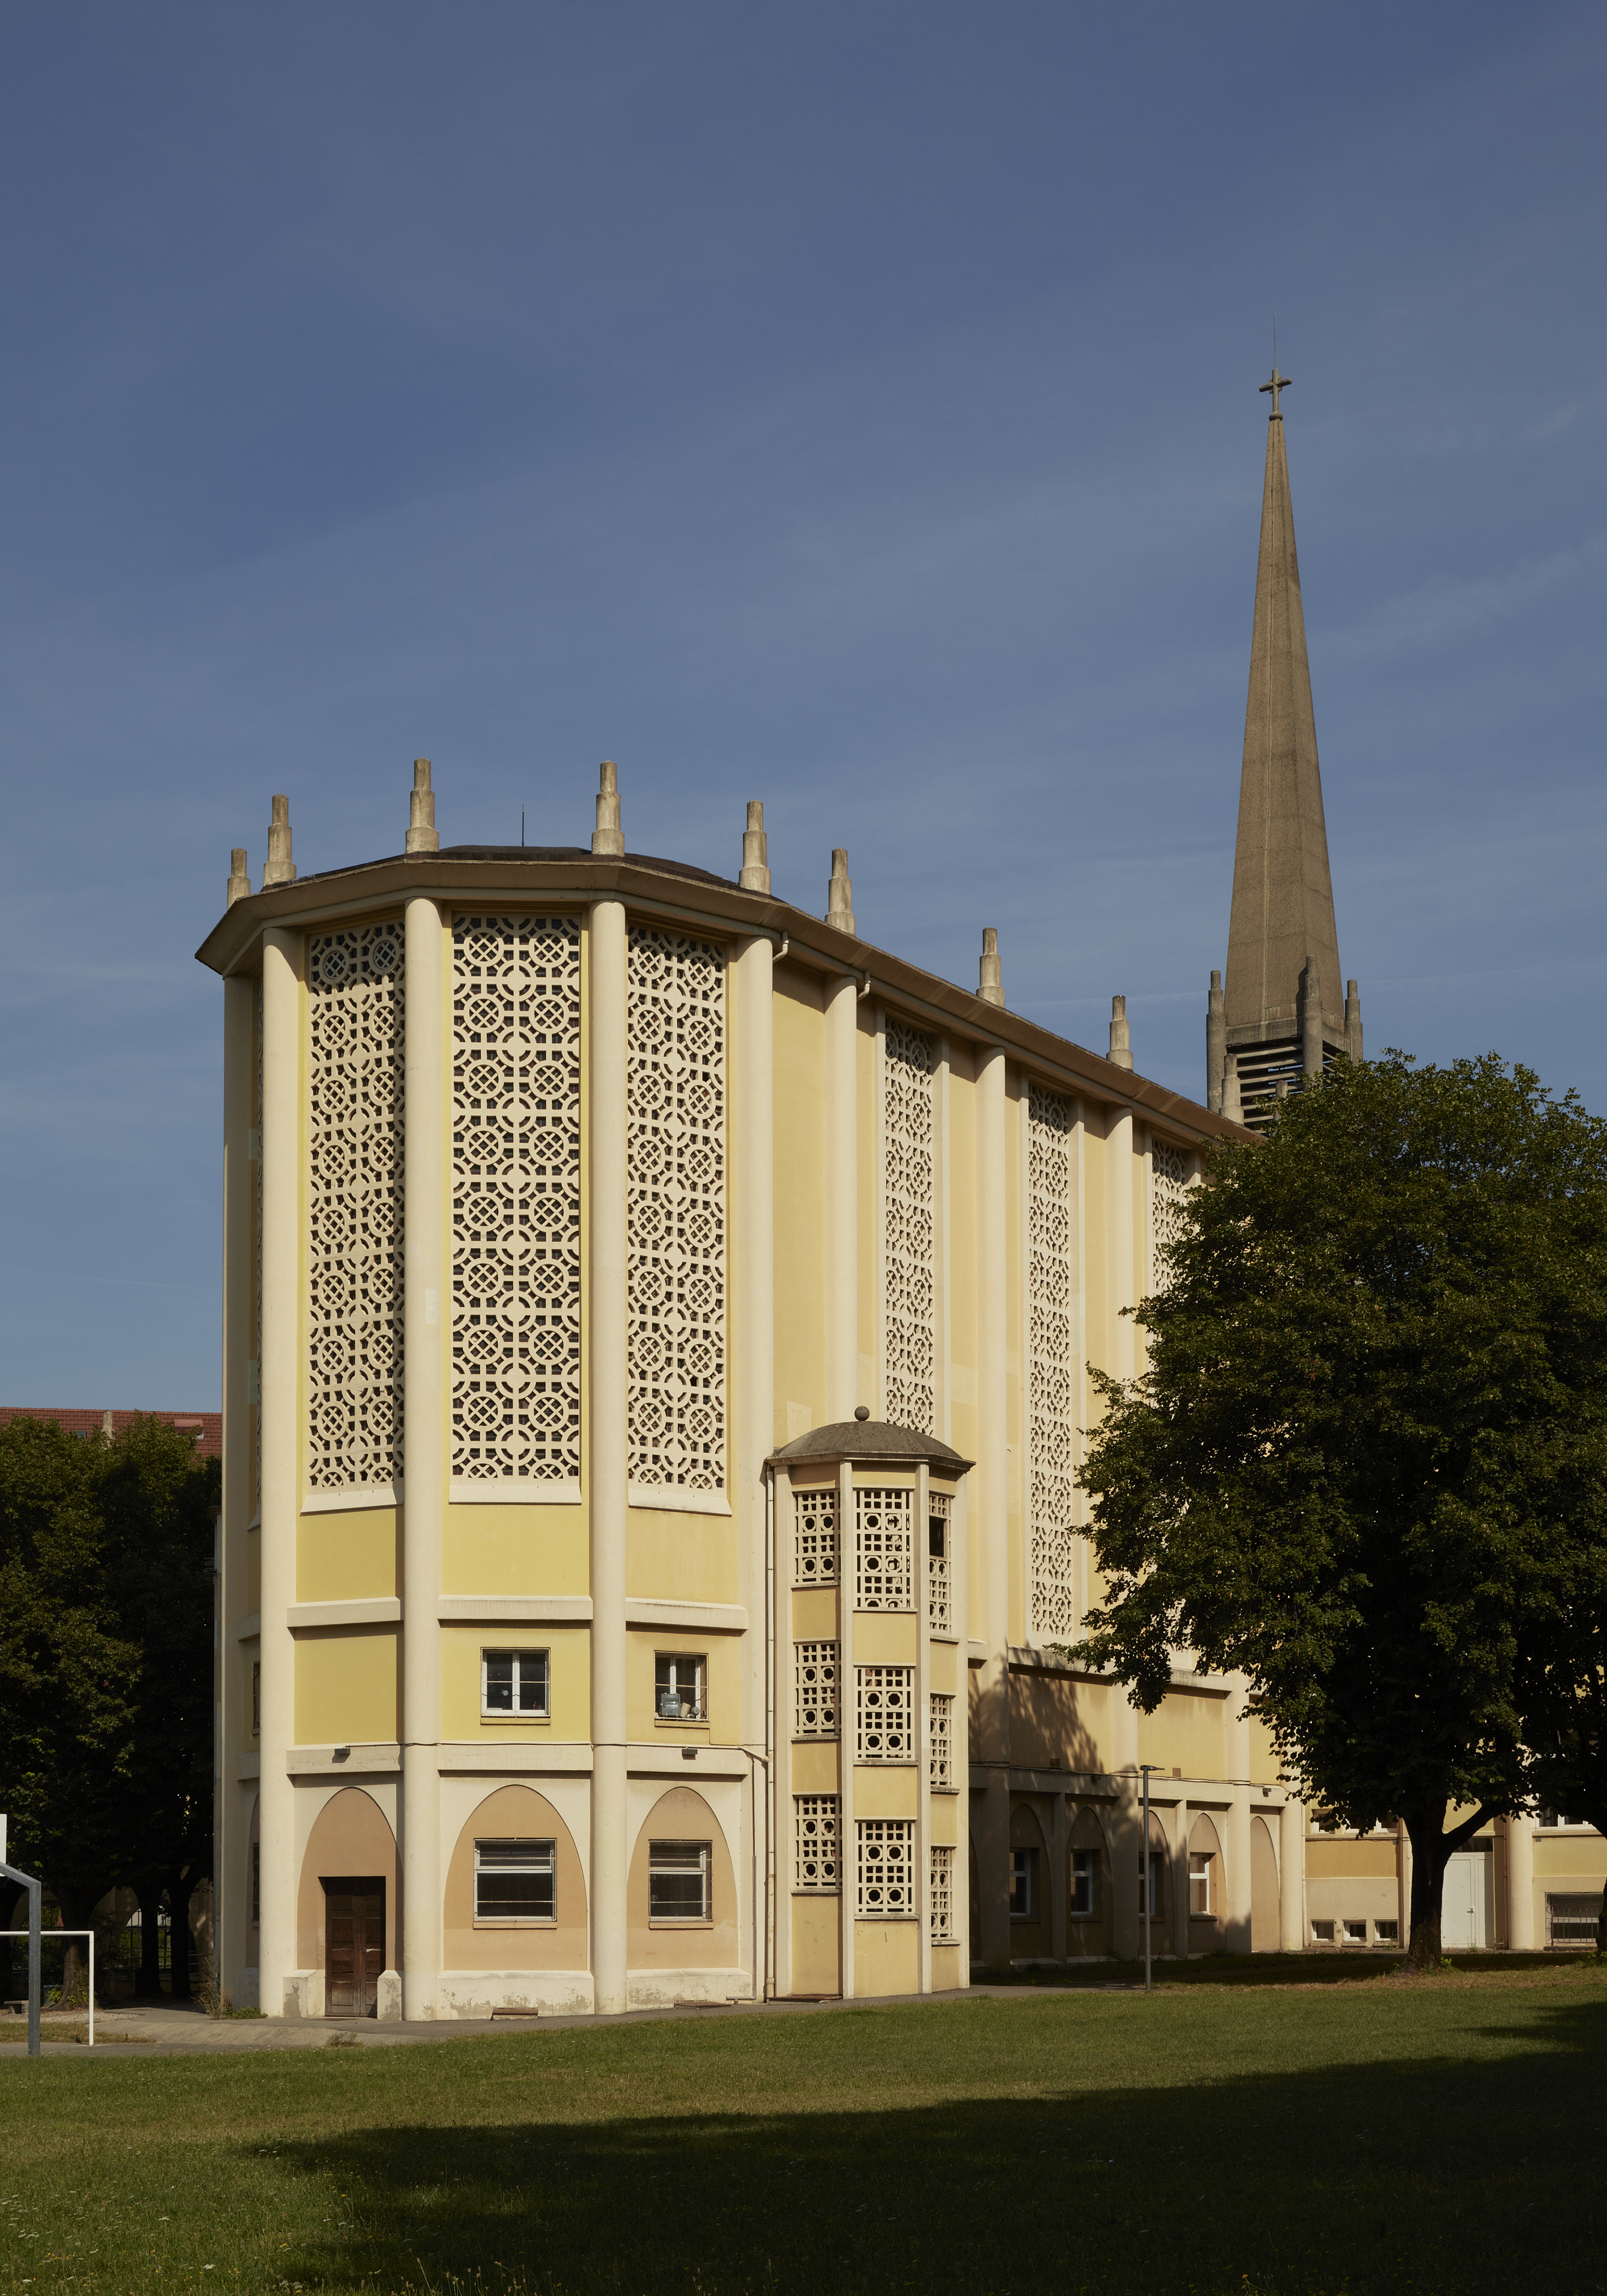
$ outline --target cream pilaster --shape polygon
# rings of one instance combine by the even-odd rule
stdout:
[[[792,1749],[793,1665],[791,1606],[793,1501],[789,1471],[779,1465],[773,1470],[771,1496],[774,1570],[771,1599],[772,1670],[769,1683],[772,1710],[771,1754],[772,1868],[774,1943],[773,1980],[776,1996],[786,1998],[793,1991],[792,1960],[795,1870]],[[838,1850],[840,1886],[842,1875],[842,1845],[840,1833]]]
[[[439,1754],[440,1683],[438,1604],[440,1593],[443,1479],[441,1419],[442,1295],[444,1262],[443,1143],[445,1110],[442,915],[434,900],[419,895],[406,904],[404,1273],[404,1362],[402,1918],[403,2014],[411,2021],[436,2017],[442,1940]]]
[[[916,1792],[914,1843],[917,1918],[919,1922],[918,1987],[922,1993],[931,1992],[931,1776],[930,1618],[930,1466],[922,1461],[917,1468],[914,1531],[914,1546],[913,1578],[915,1611],[915,1658],[914,1687],[915,1708]]]
[[[1229,1781],[1233,1799],[1227,1816],[1226,1863],[1226,1913],[1229,1950],[1249,1953],[1251,1948],[1252,1885],[1251,1862],[1250,1752],[1250,1725],[1247,1709],[1230,1719],[1228,1729]],[[1234,1699],[1247,1702],[1250,1684],[1242,1677],[1234,1678]]]
[[[1128,1109],[1107,1111],[1104,1148],[1108,1314],[1104,1339],[1105,1358],[1114,1376],[1130,1380],[1136,1371],[1136,1331],[1132,1317],[1121,1313],[1136,1301],[1135,1229],[1135,1148],[1133,1118]],[[1128,1958],[1141,1950],[1140,1889],[1141,1833],[1137,1713],[1122,1688],[1111,1685],[1110,1766],[1121,1781],[1121,1801],[1113,1815],[1113,1945],[1118,1956]]]
[[[219,1702],[215,1744],[216,1965],[222,1982],[232,1988],[242,1961],[249,1918],[249,1816],[242,1814],[242,1798],[235,1783],[247,1722],[244,1668],[251,1662],[238,1639],[237,1625],[247,1610],[246,1529],[250,1503],[250,1360],[252,1344],[251,1308],[252,1213],[256,1170],[250,1139],[253,1109],[255,982],[248,976],[225,980],[223,1241],[224,1294],[222,1365],[223,1464],[219,1611]]]
[[[1534,1819],[1528,1814],[1517,1814],[1506,1819],[1507,1914],[1507,1938],[1509,1951],[1532,1952],[1535,1946],[1534,1870]]]
[[[756,1757],[767,1764],[775,1752],[767,1742],[767,1499],[764,1463],[775,1442],[774,1366],[775,1292],[773,945],[767,937],[756,937],[742,944],[734,970],[735,1062],[734,1122],[734,1349],[733,1472],[731,1499],[739,1535],[739,1571],[750,1628],[744,1638],[744,1739],[751,1775]],[[760,1866],[758,1907],[758,1933],[751,1939],[755,1989],[763,1989],[770,1877],[765,1871],[769,1796],[767,1775],[764,1804],[756,1792],[748,1804],[756,1822],[748,1856]],[[755,1907],[755,1891],[743,1888],[738,1894],[749,1909]]]
[[[269,2016],[284,2013],[288,1981],[297,1966],[297,1893],[293,1797],[286,1755],[294,1740],[295,1651],[288,1615],[296,1599],[296,1549],[299,1501],[299,1403],[300,1189],[300,1070],[302,935],[271,926],[263,936],[262,1290],[262,1347],[259,1377],[261,1427],[260,1842],[260,2005]]]
[[[858,1854],[855,1810],[857,1700],[854,1644],[855,1604],[857,1584],[857,1532],[851,1464],[845,1461],[840,1465],[838,1483],[839,1652],[838,1724],[839,1727],[840,1933],[840,1988],[843,1999],[855,1998]]]
[[[1303,1803],[1291,1795],[1286,1797],[1281,1815],[1279,1831],[1280,1945],[1283,1952],[1302,1951],[1308,1940],[1305,1906],[1305,1817]]]
[[[592,1959],[596,2011],[617,2014],[627,2006],[627,1647],[626,1616],[628,1447],[627,1149],[627,924],[622,903],[603,899],[590,908],[588,989],[589,1079],[587,1347],[593,1766],[592,1836]]]
[[[975,1095],[977,1135],[978,1464],[972,1477],[979,1501],[980,1625],[985,1651],[981,1677],[978,1736],[986,1784],[978,1844],[981,1961],[1003,1969],[1009,1963],[1010,1800],[1009,1554],[1006,1354],[1005,1054],[996,1046],[979,1057]]]
[[[1172,1866],[1174,1886],[1174,1950],[1180,1959],[1185,1960],[1188,1953],[1190,1904],[1189,1858],[1190,1807],[1185,1796],[1181,1792],[1175,1809]]]
[[[837,980],[827,991],[824,1013],[825,1350],[825,1423],[850,1421],[860,1400],[874,1406],[874,1396],[859,1396],[857,1271],[858,1266],[857,1083],[858,985],[851,977]]]

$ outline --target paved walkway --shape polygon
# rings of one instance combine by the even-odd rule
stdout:
[[[537,2030],[586,2030],[674,2019],[796,2016],[881,2005],[924,2006],[981,1997],[1009,2000],[1044,1999],[1045,1988],[976,1986],[964,1991],[814,2002],[785,2000],[641,2009],[607,2017],[589,2014],[380,2023],[372,2019],[209,2019],[200,2008],[164,2004],[97,2011],[95,2049],[76,2040],[52,2041],[52,2028],[85,2031],[83,2016],[46,2014],[41,2021],[42,2054],[51,2057],[86,2059],[102,2052],[121,2058],[329,2046],[335,2038],[370,2049],[495,2034],[503,2037]],[[21,2036],[0,2044],[0,2065],[28,2059]],[[26,2028],[23,2019],[6,2019],[6,2028]]]

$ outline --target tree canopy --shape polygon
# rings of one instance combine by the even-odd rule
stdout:
[[[0,1807],[8,1810],[12,1862],[41,1874],[70,1928],[87,1927],[94,1905],[116,1883],[135,1887],[152,1921],[164,1889],[182,1921],[193,1884],[209,1867],[211,1821],[213,1530],[217,1463],[198,1460],[191,1439],[154,1418],[137,1421],[111,1441],[77,1439],[53,1422],[20,1418],[0,1430]]]
[[[1607,1533],[1607,1127],[1494,1055],[1439,1070],[1392,1053],[1289,1099],[1265,1144],[1215,1149],[1158,1292],[1136,1311],[1148,1336],[1148,1368],[1129,1384],[1094,1373],[1106,1407],[1083,1472],[1104,1598],[1089,1614],[1084,1655],[1113,1669],[1147,1710],[1164,1695],[1177,1651],[1213,1670],[1242,1672],[1292,1782],[1332,1823],[1364,1829],[1399,1816],[1413,1841],[1412,1953],[1437,1958],[1443,1869],[1451,1852],[1496,1815],[1523,1807],[1529,1780],[1522,1703],[1556,1644],[1555,1554],[1601,1555]]]

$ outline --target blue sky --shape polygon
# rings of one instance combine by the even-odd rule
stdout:
[[[288,791],[303,872],[398,849],[414,755],[432,757],[445,840],[586,839],[598,758],[619,759],[627,843],[734,874],[746,799],[765,799],[778,890],[823,913],[832,846],[848,846],[862,934],[970,985],[984,923],[999,926],[1009,1003],[1078,1040],[1103,1047],[1111,992],[1127,994],[1138,1068],[1194,1095],[1202,1090],[1204,984],[1225,949],[1275,304],[1343,966],[1360,978],[1368,1038],[1439,1061],[1495,1046],[1607,1112],[1601,910],[1605,592],[1603,98],[1607,15],[1598,5],[943,4],[318,0],[248,6],[19,3],[9,13],[0,119],[4,281],[0,919],[5,1299],[0,1401],[201,1407],[217,1401],[221,991],[191,955],[220,910],[232,844],[260,877],[271,793]]]

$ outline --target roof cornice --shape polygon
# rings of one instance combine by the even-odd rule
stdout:
[[[860,979],[869,990],[922,1020],[1005,1052],[1049,1078],[1111,1105],[1144,1114],[1199,1139],[1253,1140],[1256,1136],[1200,1104],[1009,1011],[926,972],[772,896],[749,892],[710,874],[637,857],[593,857],[578,851],[562,858],[455,858],[448,852],[396,856],[274,886],[234,902],[196,951],[198,961],[223,977],[258,970],[261,934],[272,925],[307,931],[422,895],[461,906],[465,898],[496,896],[522,904],[534,898],[583,906],[612,895],[642,912],[728,933],[768,935],[817,969]]]

